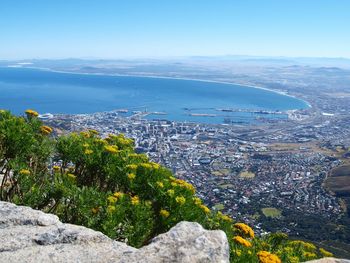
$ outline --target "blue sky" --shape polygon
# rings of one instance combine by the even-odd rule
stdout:
[[[227,55],[296,56],[323,57],[350,57],[350,0],[122,0],[0,0],[0,59],[88,57],[103,58],[138,57],[159,57],[201,55]]]

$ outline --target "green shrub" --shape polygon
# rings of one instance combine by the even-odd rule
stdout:
[[[281,262],[298,262],[330,254],[324,250],[317,250],[314,245],[300,241],[290,241],[285,234],[277,233],[261,238],[255,237],[253,229],[242,223],[234,223],[231,218],[219,212],[215,213],[205,206],[195,194],[195,188],[190,184],[174,177],[170,171],[156,163],[151,162],[146,155],[134,153],[133,141],[121,135],[110,135],[106,138],[102,138],[93,130],[61,136],[57,138],[51,135],[52,129],[42,124],[34,110],[26,110],[26,116],[18,117],[3,109],[0,113],[0,168],[3,175],[0,191],[0,199],[22,205],[26,205],[58,215],[62,221],[86,226],[101,231],[113,239],[126,242],[130,245],[137,247],[147,244],[149,240],[183,220],[198,222],[208,229],[220,229],[225,232],[230,243],[231,262]],[[52,162],[59,164],[52,166]]]

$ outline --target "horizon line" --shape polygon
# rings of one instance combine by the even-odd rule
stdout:
[[[340,56],[334,56],[336,57],[328,56],[297,56],[275,55],[248,55],[228,54],[223,55],[188,55],[166,56],[165,55],[159,56],[130,56],[108,57],[98,57],[80,56],[74,57],[70,56],[60,57],[36,57],[22,58],[4,59],[0,58],[0,61],[11,61],[34,60],[70,60],[74,59],[79,60],[112,60],[145,59],[159,59],[157,60],[172,59],[207,58],[214,58],[235,57],[263,59],[269,58],[274,59],[272,58],[295,59],[331,59],[346,60],[350,60],[350,57]]]

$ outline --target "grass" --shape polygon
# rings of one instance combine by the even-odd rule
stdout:
[[[299,151],[299,146],[300,148],[301,144],[295,143],[274,143],[270,145],[270,149],[273,151]]]
[[[251,172],[247,171],[244,171],[240,173],[239,176],[240,178],[249,179],[254,178],[255,176],[255,174]]]
[[[226,175],[230,174],[230,169],[223,168],[225,169],[221,169],[220,171],[223,175],[227,176]]]
[[[263,208],[261,209],[263,214],[264,214],[264,216],[272,218],[277,218],[281,216],[281,211],[279,209],[271,207],[266,207],[268,208]]]
[[[218,186],[222,189],[234,188],[233,187],[233,185],[231,184],[222,184]]]
[[[218,170],[212,172],[213,175],[218,176],[227,176],[230,172],[230,170],[225,168]]]

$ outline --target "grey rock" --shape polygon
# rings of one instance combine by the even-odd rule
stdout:
[[[316,260],[309,261],[306,263],[350,263],[350,260],[345,259],[341,259],[333,258],[327,257],[329,258],[324,258]]]
[[[114,241],[99,232],[84,227],[61,223],[55,215],[48,214],[26,207],[18,206],[5,202],[0,202],[0,263],[23,262],[113,262],[125,263],[130,262],[136,263],[141,262],[209,262],[229,262],[229,247],[226,236],[223,231],[208,231],[204,229],[198,223],[180,222],[168,232],[154,238],[150,244],[140,249],[136,249],[123,243]]]
[[[181,222],[166,233],[160,235],[153,239],[151,244],[142,248],[136,253],[131,255],[134,262],[144,262],[145,257],[152,260],[148,262],[184,262],[188,263],[197,262],[216,262],[220,263],[229,262],[229,247],[225,233],[219,230],[213,231],[206,231],[199,223]]]
[[[23,225],[44,226],[54,225],[60,222],[57,216],[50,214],[46,214],[38,210],[28,209],[24,207],[17,206],[13,204],[5,202],[1,202],[0,207],[0,229],[13,226]]]

